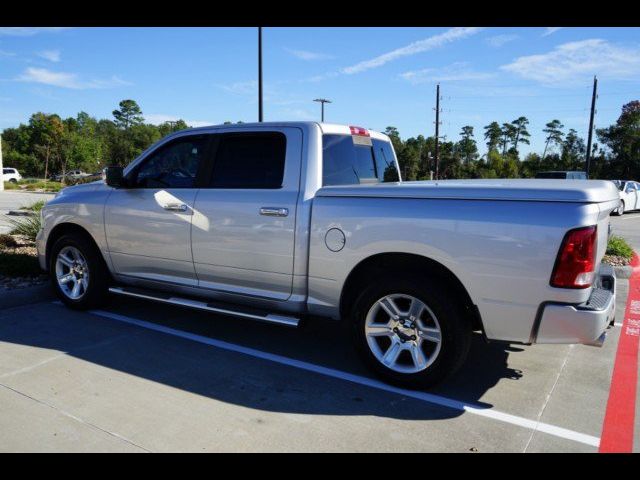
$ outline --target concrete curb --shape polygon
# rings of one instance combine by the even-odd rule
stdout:
[[[13,307],[29,304],[33,304],[48,300],[53,300],[55,296],[48,281],[46,284],[18,289],[0,291],[0,310]]]

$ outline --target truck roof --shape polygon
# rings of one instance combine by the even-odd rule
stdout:
[[[261,122],[222,124],[185,129],[174,133],[201,132],[222,129],[233,129],[254,128],[258,127],[262,128],[275,127],[297,127],[308,128],[318,126],[321,130],[323,134],[338,134],[351,135],[350,125],[318,122],[310,121],[276,121],[272,122]],[[382,133],[364,127],[372,138],[389,141],[389,137]]]

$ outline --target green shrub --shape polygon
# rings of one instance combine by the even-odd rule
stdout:
[[[4,189],[7,190],[16,190],[20,189],[19,185],[16,183],[5,181],[4,182]]]
[[[627,242],[624,238],[617,236],[610,236],[608,243],[606,253],[608,255],[620,256],[626,259],[630,259],[633,255],[633,249]]]
[[[40,212],[45,203],[44,201],[40,201],[23,208],[33,211],[34,215],[15,217],[17,218],[7,217],[8,223],[11,225],[12,229],[10,233],[14,235],[21,235],[33,241],[35,241],[37,234],[41,227],[41,219]]]
[[[38,214],[39,214],[42,209],[46,203],[45,200],[40,200],[28,206],[22,208],[26,210],[29,210]]]

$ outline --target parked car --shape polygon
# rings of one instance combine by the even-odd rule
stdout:
[[[629,180],[617,180],[613,182],[618,186],[620,201],[618,208],[612,212],[616,215],[623,215],[626,211],[630,211],[640,209],[640,183]]]
[[[64,180],[77,180],[91,176],[91,174],[84,172],[80,170],[71,170],[62,174],[53,175],[51,178],[52,180],[60,182]]]
[[[22,179],[22,177],[18,170],[14,168],[6,168],[6,167],[2,169],[2,180],[6,182],[16,183]]]
[[[611,267],[601,265],[609,232],[609,214],[619,203],[618,191],[610,181],[569,182],[554,180],[465,180],[402,182],[392,143],[386,135],[357,127],[309,122],[284,122],[216,126],[178,131],[155,144],[126,167],[108,167],[105,181],[68,187],[45,205],[37,244],[40,266],[49,271],[54,291],[70,309],[94,308],[110,293],[192,308],[229,315],[294,327],[309,317],[323,317],[331,329],[339,319],[350,324],[355,345],[367,365],[388,381],[412,387],[433,385],[457,370],[465,361],[474,329],[490,341],[518,343],[577,343],[601,346],[615,311],[615,278]]]
[[[538,172],[535,177],[539,179],[569,179],[586,180],[587,178],[585,171],[546,171],[544,172]]]

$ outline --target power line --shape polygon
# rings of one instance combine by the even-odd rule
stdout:
[[[436,103],[435,134],[435,179],[438,180],[439,176],[439,128],[440,122],[439,118],[440,110],[440,86],[441,85],[437,84],[436,89]]]

